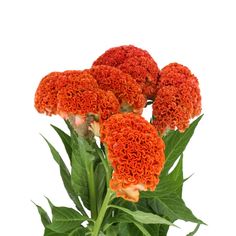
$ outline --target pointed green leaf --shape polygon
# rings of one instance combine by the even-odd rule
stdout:
[[[46,211],[40,206],[34,203],[37,208],[41,218],[41,221],[45,228],[49,223],[50,225],[51,221]]]
[[[85,228],[81,226],[81,227],[78,228],[69,233],[68,236],[85,236],[87,231],[87,229],[85,229]]]
[[[77,194],[81,197],[83,203],[87,209],[90,209],[89,194],[89,184],[88,180],[91,169],[92,162],[95,160],[93,153],[94,151],[87,141],[82,137],[78,136],[74,130],[71,130],[72,158],[72,166],[71,181],[73,188]]]
[[[68,194],[71,199],[75,204],[78,210],[80,210],[85,216],[86,214],[78,198],[78,196],[75,192],[72,186],[71,181],[71,177],[70,173],[63,160],[58,152],[50,142],[44,137],[43,137],[47,143],[49,147],[51,152],[54,159],[57,163],[59,165],[61,177],[63,181],[63,183]]]
[[[53,128],[57,133],[61,139],[63,143],[69,158],[70,158],[71,161],[72,150],[71,145],[71,139],[69,135],[64,132],[64,131],[57,127],[51,124],[51,125]]]
[[[174,224],[173,224],[164,218],[160,217],[159,215],[155,215],[155,214],[143,212],[138,210],[136,211],[132,211],[126,208],[121,207],[119,206],[111,205],[108,207],[116,208],[130,215],[137,221],[144,224],[162,224],[173,225],[174,227]]]
[[[76,228],[80,227],[81,223],[88,219],[87,217],[83,216],[78,212],[75,210],[71,208],[63,207],[59,207],[53,206],[52,209],[52,216],[53,216],[51,224],[47,226],[47,228],[59,233],[65,233],[75,229]]]
[[[188,129],[184,130],[186,131],[182,133],[177,130],[175,131],[170,132],[164,139],[166,146],[165,152],[166,158],[166,162],[163,170],[161,174],[162,175],[166,175],[177,159],[183,152],[184,151],[192,136],[196,127],[201,119],[203,115],[202,115],[196,119],[196,120],[192,122]]]
[[[172,221],[179,219],[196,223],[205,224],[200,219],[196,218],[190,209],[186,206],[184,202],[176,193],[173,193],[168,196],[157,196],[150,198],[149,203],[152,208],[156,213],[167,217]]]
[[[95,172],[95,180],[97,196],[97,207],[98,211],[99,211],[102,205],[105,194],[105,190],[106,176],[105,167],[104,169],[103,163],[100,162],[96,167]]]
[[[64,233],[60,233],[50,230],[52,229],[45,228],[44,235],[45,236],[67,236],[69,235]]]

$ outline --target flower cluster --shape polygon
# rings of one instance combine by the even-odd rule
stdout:
[[[142,117],[131,113],[124,114],[119,114],[112,116],[106,121],[103,123],[101,131],[101,139],[104,144],[105,142],[108,152],[108,158],[114,170],[110,184],[111,189],[116,192],[117,197],[122,197],[130,201],[137,202],[139,198],[139,191],[144,191],[149,190],[154,191],[159,181],[158,175],[159,176],[163,167],[165,159],[164,154],[164,143],[157,133],[154,127]]]
[[[149,53],[146,51],[131,45],[125,46],[115,47],[108,50],[97,59],[92,65],[107,65],[119,68],[124,72],[130,74],[140,85],[143,91],[143,93],[148,99],[152,99],[155,95],[158,80],[159,72],[158,66]]]
[[[142,93],[142,91],[138,83],[129,75],[116,68],[109,66],[99,65],[101,66],[94,66],[90,69],[85,71],[92,75],[96,80],[100,88],[107,91],[109,90],[113,92],[116,96],[120,102],[122,111],[126,110],[131,111],[138,113],[142,113],[142,110],[146,104],[146,100]]]
[[[177,63],[171,63],[165,67],[161,70],[160,77],[157,94],[155,100],[153,104],[153,124],[162,135],[166,130],[170,129],[174,129],[177,127],[180,131],[184,131],[189,125],[189,120],[200,114],[201,110],[201,99],[199,86],[197,78],[192,74],[190,70],[186,67]]]

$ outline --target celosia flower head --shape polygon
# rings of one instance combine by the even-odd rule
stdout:
[[[114,170],[110,184],[111,189],[116,192],[116,195],[130,201],[137,202],[139,199],[139,191],[144,191],[149,190],[154,191],[159,181],[159,176],[163,167],[165,159],[164,154],[164,143],[157,133],[154,127],[142,117],[131,113],[125,114],[118,114],[111,116],[108,120],[103,123],[101,131],[101,139],[104,144],[105,142],[108,152],[108,158]]]
[[[189,125],[190,119],[200,114],[201,110],[201,100],[200,91],[197,78],[194,76],[188,68],[182,65],[175,63],[171,63],[162,69],[159,83],[158,87],[158,91],[153,105],[153,124],[162,135],[166,130],[178,128],[182,133]]]
[[[148,99],[152,99],[155,96],[159,71],[158,67],[156,63],[148,52],[140,48],[138,48],[132,45],[122,46],[112,48],[108,50],[97,59],[92,65],[107,65],[119,68],[123,71],[130,74],[140,85],[143,91],[143,93]]]
[[[74,71],[57,72],[53,72],[44,77],[41,81],[36,91],[35,98],[35,108],[41,113],[46,113],[47,115],[58,114],[58,92],[63,89],[63,88],[69,84],[73,85],[75,87],[80,88],[80,90],[93,90],[97,88],[98,88],[98,86],[96,81],[89,73],[74,70]]]
[[[45,113],[48,115],[52,115],[57,113],[57,102],[58,84],[58,80],[61,74],[60,72],[52,72],[44,77],[39,84],[35,94],[35,99],[34,101],[36,110],[40,113]]]
[[[106,120],[110,116],[119,112],[120,105],[117,99],[114,94],[110,91],[105,91],[100,89],[92,90],[87,90],[81,89],[80,85],[76,83],[69,83],[58,92],[58,113],[64,115],[66,114],[67,117],[79,115],[80,116],[86,116],[87,114],[91,114],[98,115],[100,121]]]
[[[138,83],[129,75],[116,68],[109,66],[99,65],[101,66],[95,66],[85,72],[90,73],[93,77],[94,77],[98,84],[100,88],[107,91],[111,91],[115,94],[119,101],[121,105],[121,109],[123,110],[127,109],[135,112],[140,113],[145,105],[146,104],[146,100],[142,93],[142,91]]]

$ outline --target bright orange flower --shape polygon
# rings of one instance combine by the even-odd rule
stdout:
[[[108,50],[97,59],[92,65],[107,65],[111,66],[116,67],[129,74],[139,83],[143,91],[143,94],[149,99],[153,99],[156,93],[157,82],[159,74],[159,70],[156,63],[148,52],[144,50],[131,45],[125,46],[115,47]]]
[[[68,84],[73,84],[77,86],[81,90],[92,90],[98,88],[97,82],[96,81],[92,76],[87,73],[79,71],[67,71],[63,72],[53,72],[44,77],[41,81],[36,91],[35,98],[35,108],[41,113],[46,113],[47,115],[58,114],[57,106],[58,104],[57,96],[59,91]]]
[[[35,103],[35,107],[39,113],[45,113],[48,115],[52,115],[57,113],[57,98],[58,88],[58,84],[57,82],[61,74],[60,72],[52,72],[43,78],[40,83],[36,91],[34,103]]]
[[[114,170],[110,184],[111,189],[116,192],[117,196],[122,197],[127,200],[137,202],[139,198],[139,191],[145,191],[148,189],[154,191],[159,181],[159,176],[164,165],[165,158],[164,155],[164,143],[157,133],[154,127],[142,117],[131,113],[127,113],[125,114],[118,114],[111,116],[108,120],[103,123],[101,130],[101,141],[106,145],[108,152],[108,158]]]
[[[119,101],[121,105],[121,110],[127,111],[125,110],[136,112],[140,114],[146,103],[146,100],[142,93],[142,91],[138,83],[129,75],[116,68],[109,66],[99,65],[101,66],[95,66],[88,70],[85,70],[86,72],[91,74],[96,80],[98,84],[101,89],[111,91],[115,94]]]
[[[140,85],[142,89],[144,95],[146,95],[148,99],[153,99],[156,94],[157,83],[159,75],[159,70],[155,61],[147,57],[141,56],[143,57],[139,57],[135,57],[129,58],[122,64],[117,67],[122,70],[122,71],[131,75]]]
[[[191,72],[187,67],[177,63],[170,63],[170,64],[164,67],[161,71],[161,73],[159,87],[162,87],[167,85],[171,85],[177,87],[182,86],[182,84],[186,84],[185,85],[190,91],[192,97],[191,99],[193,106],[193,110],[191,116],[192,118],[200,114],[201,112],[201,98],[199,84],[197,79]]]
[[[80,116],[91,114],[98,115],[100,121],[106,120],[110,116],[119,112],[119,103],[114,94],[110,91],[105,91],[100,89],[92,90],[87,90],[81,89],[80,85],[74,82],[73,83],[69,83],[58,92],[58,113],[63,115],[67,113],[67,117],[79,115]]]
[[[156,128],[158,132],[162,134],[169,129],[173,130],[177,127],[181,133],[189,126],[190,119],[200,114],[201,110],[201,99],[199,86],[197,78],[194,76],[188,68],[182,65],[175,63],[171,63],[162,69],[159,83],[157,95],[153,104],[153,124]]]

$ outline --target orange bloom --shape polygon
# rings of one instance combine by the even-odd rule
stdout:
[[[144,95],[146,95],[148,99],[153,99],[156,94],[157,84],[158,79],[159,75],[159,70],[155,61],[147,57],[141,56],[143,57],[135,57],[129,58],[122,64],[117,67],[120,69],[124,72],[130,74],[140,85],[142,89]]]
[[[164,67],[161,71],[160,81],[159,86],[160,87],[168,85],[176,86],[177,87],[181,85],[181,84],[185,84],[185,86],[187,86],[190,91],[192,97],[191,99],[193,106],[193,110],[191,116],[192,118],[200,114],[201,112],[201,98],[199,84],[197,79],[191,72],[187,67],[177,63],[170,63],[170,64]]]
[[[124,114],[118,114],[111,116],[108,120],[103,123],[101,130],[101,139],[104,144],[105,142],[108,152],[108,158],[114,170],[110,184],[111,189],[116,192],[117,196],[122,197],[127,200],[137,202],[139,198],[139,191],[145,191],[148,189],[154,191],[159,181],[159,176],[164,165],[165,158],[164,155],[164,143],[157,133],[154,127],[142,117],[131,113]]]
[[[139,83],[143,91],[143,94],[149,99],[153,99],[156,93],[157,82],[159,74],[159,70],[156,63],[148,52],[144,50],[131,45],[123,46],[112,48],[108,50],[97,59],[92,65],[107,65],[111,66],[116,67],[129,74]]]
[[[44,77],[41,81],[36,91],[35,98],[35,107],[39,113],[46,113],[47,115],[58,114],[57,105],[58,105],[58,101],[57,96],[58,96],[58,92],[69,83],[72,84],[72,83],[76,84],[77,87],[80,87],[80,90],[92,90],[99,87],[98,86],[96,80],[90,75],[87,73],[79,71],[67,71],[63,72],[53,72]]]
[[[96,60],[93,64],[94,65],[107,65],[111,66],[116,67],[124,63],[127,58],[136,57],[140,57],[142,56],[152,58],[148,52],[144,50],[139,48],[132,45],[123,45],[125,46],[120,46],[111,48],[109,49],[98,58]]]
[[[132,111],[140,113],[145,105],[146,101],[145,97],[143,96],[141,88],[131,76],[114,67],[101,65],[102,66],[95,66],[88,70],[85,70],[86,72],[91,74],[96,80],[98,84],[101,89],[111,91],[115,94],[119,101],[121,105],[121,110],[128,111]]]
[[[40,113],[45,113],[48,115],[56,114],[57,112],[57,98],[58,88],[58,84],[57,82],[61,74],[60,72],[52,72],[43,78],[40,83],[36,91],[34,101],[36,110]]]
[[[199,86],[197,78],[194,76],[188,68],[182,65],[175,63],[171,63],[162,69],[156,98],[153,104],[153,124],[162,135],[166,130],[178,128],[182,133],[189,125],[189,120],[197,115],[199,115],[201,111],[201,99]]]
[[[99,115],[100,121],[106,120],[110,116],[119,112],[119,103],[114,94],[110,91],[104,91],[100,89],[92,90],[84,90],[83,87],[81,89],[80,85],[75,82],[69,83],[58,92],[58,113],[64,115],[65,113],[68,117],[77,115],[82,116],[89,114]]]

